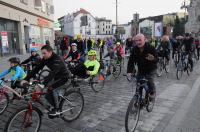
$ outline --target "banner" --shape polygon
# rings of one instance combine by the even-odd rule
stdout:
[[[2,31],[1,33],[1,37],[2,49],[3,54],[4,53],[8,53],[9,52],[9,48],[8,39],[7,32],[6,31]]]
[[[162,22],[158,22],[160,23],[155,23],[155,36],[157,37],[161,37],[163,33],[163,27]]]

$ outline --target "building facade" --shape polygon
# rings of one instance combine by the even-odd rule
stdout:
[[[196,34],[198,37],[200,34],[200,0],[191,0],[189,5],[186,6],[186,7],[188,11],[189,17],[188,16],[188,21],[185,26],[185,30],[186,32],[190,32]]]
[[[109,20],[105,18],[97,18],[96,16],[95,20],[96,18],[96,34],[99,35],[111,35],[112,33],[112,20]]]
[[[29,51],[31,47],[38,47],[38,48],[45,44],[45,42],[48,40],[52,45],[54,40],[53,21],[54,8],[53,7],[53,0],[0,0],[0,25],[1,39],[0,52],[1,56],[11,55],[16,54],[22,54],[27,52],[25,51]]]
[[[87,11],[81,8],[80,10],[74,13],[66,15],[58,19],[59,23],[60,21],[61,26],[61,30],[64,34],[74,37],[79,34],[82,34],[82,37],[89,37],[87,36],[94,37],[96,34],[96,21],[94,17]],[[81,19],[83,16],[87,16],[87,26],[83,26],[81,20]]]

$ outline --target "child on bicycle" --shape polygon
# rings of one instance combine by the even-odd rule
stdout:
[[[6,75],[10,73],[12,75],[11,80],[11,88],[15,89],[16,88],[22,88],[24,89],[22,93],[22,94],[26,94],[28,92],[26,88],[27,87],[25,87],[20,84],[21,80],[23,80],[26,76],[26,74],[23,69],[19,66],[20,62],[20,59],[15,57],[12,58],[11,57],[8,61],[10,62],[10,67],[11,68],[7,69],[0,74],[0,79],[4,78]],[[13,93],[13,99],[12,99],[13,101],[16,97],[15,93],[14,95]]]
[[[90,50],[88,53],[88,60],[87,60],[83,63],[78,64],[74,69],[71,69],[72,74],[76,75],[82,78],[86,78],[85,79],[91,76],[95,76],[98,72],[100,67],[100,63],[98,61],[96,57],[97,56],[97,52],[94,50]]]

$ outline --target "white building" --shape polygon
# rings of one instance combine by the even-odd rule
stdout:
[[[126,23],[128,24],[122,24],[118,25],[118,28],[120,36],[121,39],[125,40],[130,37],[131,37],[131,31],[132,27],[131,23]],[[116,31],[116,25],[113,25],[113,28],[112,31],[114,35]]]
[[[200,36],[200,0],[191,0],[190,5],[186,6],[186,7],[188,10],[189,16],[188,21],[185,26],[185,31],[187,32],[191,32],[197,34],[199,34]]]
[[[109,20],[105,18],[97,18],[96,16],[96,33],[97,37],[96,35],[97,38],[102,38],[114,36],[112,34],[112,20]]]
[[[61,29],[64,34],[74,37],[79,34],[82,34],[82,37],[95,37],[96,33],[96,21],[94,17],[87,11],[81,8],[80,10],[74,13],[66,15],[58,19],[58,21],[59,21],[61,25]],[[82,26],[81,21],[81,17],[83,16],[87,16],[88,24],[87,26]]]
[[[155,35],[154,31],[155,31],[154,27],[155,29],[155,25],[154,21],[153,21],[146,19],[145,20],[139,23],[139,33],[141,33],[145,35],[147,37],[152,37]]]

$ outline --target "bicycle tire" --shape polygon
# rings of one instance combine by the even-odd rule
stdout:
[[[6,101],[6,103],[3,108],[1,106],[0,109],[0,115],[3,114],[4,110],[5,111],[9,104],[9,95],[8,94],[4,92],[0,92],[0,105],[1,103],[1,102],[4,98]],[[5,97],[2,97],[3,96]]]
[[[140,102],[138,97],[136,96],[134,96],[131,100],[128,106],[127,111],[125,117],[125,128],[126,132],[134,132],[137,126],[139,120],[140,112],[140,103],[138,102]],[[136,114],[136,119],[132,129],[130,131],[129,125],[130,119],[129,121],[130,114]],[[134,107],[135,109],[135,100],[137,102],[137,106],[136,110],[133,110]],[[133,124],[132,122],[131,124]]]
[[[180,80],[181,79],[183,74],[183,70],[178,70],[177,68],[176,75],[177,79]]]
[[[104,87],[105,83],[105,75],[104,77],[103,73],[98,73],[98,75],[94,77],[92,77],[90,84],[93,91],[96,93],[100,92]],[[95,82],[94,78],[95,80],[95,77],[98,77],[98,82]],[[94,85],[97,83],[99,83],[97,84],[102,83],[102,85],[98,86]]]
[[[83,110],[84,106],[84,98],[82,94],[78,91],[67,91],[64,95],[65,98],[72,94],[76,94],[80,96],[81,103],[81,107],[78,113],[72,118],[68,118],[64,117],[64,113],[66,113],[65,111],[62,115],[61,113],[61,119],[67,122],[71,122],[77,119],[81,114]],[[60,110],[63,111],[63,106],[66,101],[66,99],[63,99],[62,99],[59,106],[60,106]],[[69,109],[70,115],[72,113],[71,109],[70,111]],[[68,101],[70,102],[69,98],[67,98]],[[78,97],[74,98],[77,99],[77,98]]]
[[[160,77],[162,76],[163,71],[163,67],[161,63],[159,61],[157,71],[157,76]]]
[[[20,112],[25,112],[29,111],[30,110],[26,107],[19,109],[11,116],[6,124],[6,126],[4,132],[10,132],[11,130],[10,131],[10,126],[13,121],[13,119],[15,119],[18,114],[22,113]],[[39,121],[37,125],[37,127],[33,127],[36,129],[32,132],[39,132],[41,125],[42,117],[41,119],[42,114],[40,110],[33,106],[32,109],[32,114],[31,112],[32,116],[34,111],[35,111],[39,119],[38,121]],[[28,124],[27,124],[23,127],[25,127],[25,129],[29,127],[27,126],[26,125],[33,125],[30,123]],[[22,125],[24,125],[24,124],[20,125],[19,128],[21,130],[17,130],[20,131],[24,131],[22,130],[21,129],[22,129]],[[16,129],[16,123],[14,123],[15,125],[15,131]],[[25,116],[27,116],[27,113],[25,113],[24,117]],[[19,120],[17,120],[17,123],[19,123]],[[24,122],[24,119],[22,119],[23,121],[21,122]],[[29,129],[28,131],[30,131]],[[31,118],[32,120],[32,117]]]
[[[151,99],[150,98],[148,95],[146,108],[147,112],[152,112],[153,109],[155,104],[155,98]],[[152,104],[152,106],[149,105]]]
[[[191,64],[189,62],[187,65],[187,75],[190,76],[191,68]]]
[[[117,64],[116,66],[113,65],[113,70],[115,68],[115,71],[113,71],[113,75],[116,80],[120,75],[121,73],[121,64]]]

